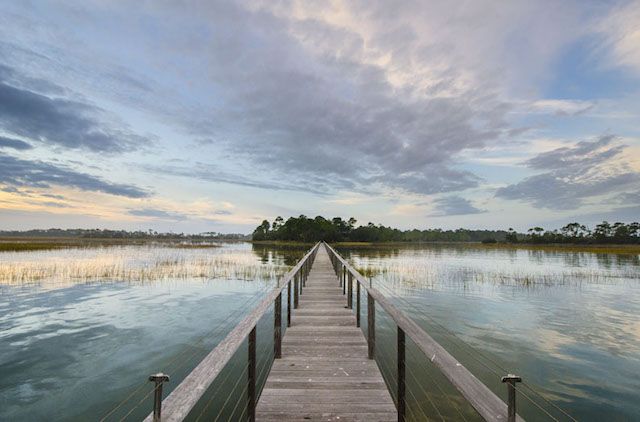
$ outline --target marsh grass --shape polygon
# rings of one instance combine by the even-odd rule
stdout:
[[[220,247],[219,243],[191,241],[168,240],[160,241],[153,239],[108,239],[86,238],[30,238],[0,237],[0,252],[34,251],[64,249],[73,248],[94,248],[112,246],[153,245],[157,245],[166,247],[185,248],[205,248]]]
[[[0,284],[20,284],[47,281],[56,283],[94,281],[98,280],[119,281],[148,281],[193,278],[215,278],[249,280],[274,280],[290,267],[274,259],[263,263],[252,252],[221,248],[207,248],[188,246],[171,247],[150,245],[138,246],[129,245],[58,250],[6,252],[0,253]]]
[[[519,287],[532,287],[565,285],[579,286],[585,283],[596,284],[609,284],[624,281],[640,282],[640,272],[637,267],[625,265],[619,266],[614,265],[609,268],[602,268],[592,263],[583,266],[551,265],[539,265],[535,262],[523,261],[516,265],[510,260],[503,261],[481,260],[466,260],[459,257],[445,261],[436,256],[422,256],[414,251],[407,251],[396,255],[380,258],[355,255],[350,260],[353,266],[364,276],[395,290],[414,289],[439,289],[458,288],[467,289],[477,285],[503,285]]]

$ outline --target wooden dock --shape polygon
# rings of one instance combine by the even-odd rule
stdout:
[[[375,361],[368,358],[367,342],[360,328],[356,328],[356,318],[352,310],[347,308],[347,298],[344,294],[325,248],[320,247],[299,300],[299,307],[293,311],[291,320],[292,326],[288,328],[282,341],[282,358],[275,360],[256,408],[256,421],[398,421],[397,410]]]
[[[266,294],[263,300],[239,322],[215,348],[209,352],[166,398],[162,398],[162,386],[168,377],[161,372],[149,378],[156,383],[146,397],[154,393],[153,412],[148,415],[144,422],[179,422],[201,418],[209,409],[208,419],[260,421],[404,421],[414,410],[419,421],[434,418],[446,419],[430,398],[437,415],[425,413],[415,395],[427,394],[420,384],[415,394],[410,389],[416,386],[407,383],[406,339],[410,339],[426,362],[440,371],[472,408],[471,414],[490,422],[524,422],[516,411],[516,384],[521,378],[509,373],[499,379],[507,388],[508,404],[478,379],[404,312],[399,309],[345,260],[328,244],[321,241],[311,248],[297,264],[282,277],[276,288]],[[397,334],[394,389],[394,402],[376,363],[381,357],[376,354],[376,315],[381,310],[394,323]],[[272,366],[264,386],[258,384],[256,375],[258,322],[273,308],[273,326],[260,328],[273,336],[273,349],[267,358]],[[232,387],[226,389],[216,388],[210,393],[218,377],[243,346],[247,346],[245,376],[240,376]],[[366,317],[367,335],[365,339],[358,322]],[[452,420],[465,419],[458,406]],[[414,400],[407,404],[407,390]],[[363,301],[367,304],[365,316],[361,305]],[[283,325],[290,324],[282,338]],[[208,408],[217,399],[217,407]]]

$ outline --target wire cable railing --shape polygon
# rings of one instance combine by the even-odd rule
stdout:
[[[207,353],[166,398],[162,399],[162,385],[169,379],[164,373],[155,374],[149,379],[155,381],[155,385],[143,394],[123,416],[117,415],[133,400],[143,393],[148,383],[137,386],[118,404],[102,417],[101,422],[111,419],[124,420],[132,416],[133,412],[153,395],[153,412],[146,417],[145,421],[181,421],[188,417],[196,419],[204,417],[211,418],[207,411],[216,399],[224,400],[222,406],[215,408],[213,419],[223,417],[230,409],[233,420],[255,418],[255,407],[274,359],[281,357],[283,331],[291,324],[291,309],[296,307],[320,244],[316,243],[294,267],[279,280],[276,288],[266,292],[266,297],[248,299],[237,312],[246,312],[246,308],[253,307],[252,311],[241,320],[214,349]],[[203,352],[195,344],[190,346],[170,360],[165,370],[175,373],[188,367]],[[258,325],[269,312],[273,318],[266,329],[274,341],[265,341],[265,346],[256,351]],[[240,365],[244,369],[239,373],[228,365],[244,342],[247,346],[247,357]],[[208,335],[218,334],[227,327],[229,321],[239,318],[237,313],[231,313],[195,343],[204,341]],[[230,391],[225,387],[226,381],[238,377]],[[219,391],[225,391],[226,397],[219,398]],[[233,396],[239,396],[245,399],[231,401]],[[221,373],[226,376],[221,383],[219,378]],[[237,419],[241,403],[245,403]],[[281,315],[286,305],[286,316]],[[229,402],[234,404],[233,408],[228,407]],[[212,391],[211,396],[202,401]]]
[[[442,332],[450,343],[452,347],[464,353],[465,357],[476,363],[480,364],[484,370],[489,371],[496,380],[500,380],[502,375],[510,372],[495,360],[460,338],[458,334],[446,327],[431,316],[418,308],[415,304],[405,299],[396,297],[395,300],[402,302],[402,307],[415,317],[419,316],[428,319],[430,323],[436,331]],[[542,413],[540,414],[552,420],[559,420],[578,421],[566,411],[548,399],[528,382],[521,381],[516,388],[517,391],[521,392],[523,397]],[[388,296],[394,296],[395,292],[387,286],[381,284],[377,284],[377,288],[387,293]],[[543,401],[545,405],[549,406],[553,410],[546,409],[537,399]],[[524,392],[523,388],[534,396],[534,398]],[[555,412],[560,419],[551,414]]]
[[[508,384],[509,404],[504,402],[411,319],[394,305],[377,289],[357,271],[329,245],[324,243],[344,292],[353,292],[353,282],[356,282],[356,291],[364,290],[367,298],[367,336],[369,358],[374,359],[376,351],[376,304],[380,306],[393,321],[397,329],[398,343],[396,395],[396,402],[399,421],[404,421],[406,413],[406,358],[405,337],[410,338],[427,359],[439,370],[484,420],[498,422],[524,421],[516,412],[515,385],[519,378],[510,374],[504,374],[502,381]],[[359,296],[356,301],[357,320],[360,321],[361,301]],[[353,297],[348,297],[349,308],[353,306]]]

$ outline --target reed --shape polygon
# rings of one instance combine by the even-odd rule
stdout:
[[[254,254],[239,250],[217,248],[171,247],[148,245],[144,246],[118,246],[57,250],[36,251],[4,252],[0,254],[0,284],[20,284],[47,281],[56,283],[94,281],[98,280],[113,281],[149,281],[194,278],[214,278],[248,280],[273,280],[288,270],[288,266],[277,260],[262,262]]]

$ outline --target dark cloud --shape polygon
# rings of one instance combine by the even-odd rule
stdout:
[[[569,171],[581,173],[587,172],[594,167],[605,163],[612,158],[620,154],[626,147],[626,145],[611,145],[617,139],[613,136],[603,136],[594,141],[582,141],[571,147],[563,147],[540,154],[524,162],[528,167],[540,170],[549,170],[566,172]]]
[[[135,216],[146,217],[150,217],[164,220],[168,220],[181,221],[187,219],[186,215],[174,212],[169,212],[164,210],[148,208],[141,209],[129,210],[128,214]]]
[[[16,139],[4,137],[0,136],[0,148],[11,148],[17,150],[28,150],[33,148],[33,146],[26,142]]]
[[[232,173],[222,170],[219,166],[198,162],[194,162],[183,165],[142,166],[142,168],[149,172],[162,175],[169,175],[193,178],[208,182],[222,183],[231,184],[262,189],[305,192],[321,195],[327,195],[336,184],[324,179],[317,177],[308,177],[297,181],[297,183],[291,183],[285,180],[273,180],[266,175],[261,176],[255,175],[246,168],[246,175],[241,175]]]
[[[211,114],[193,113],[183,122],[198,139],[210,139],[239,159],[258,169],[292,185],[321,179],[341,189],[369,190],[372,184],[424,194],[456,191],[477,186],[479,178],[468,172],[456,170],[454,156],[464,150],[482,147],[506,134],[510,129],[504,120],[510,106],[499,99],[490,88],[478,87],[461,92],[452,68],[448,77],[438,80],[437,88],[424,89],[420,81],[396,87],[390,80],[389,70],[362,59],[366,56],[366,43],[357,33],[319,21],[291,19],[264,11],[248,11],[237,5],[225,4],[201,6],[196,19],[205,19],[210,32],[206,42],[183,53],[196,55],[206,63],[209,78],[213,83],[217,102],[225,106],[210,108]],[[172,39],[177,45],[188,45],[187,40]],[[210,177],[219,178],[214,170]]]
[[[104,118],[105,112],[97,107],[76,101],[44,95],[23,87],[8,83],[5,76],[10,73],[6,68],[0,75],[0,129],[31,140],[74,149],[84,149],[96,152],[118,153],[136,149],[148,143],[148,139],[137,135],[125,128],[113,128]]]
[[[498,189],[495,196],[503,198],[528,202],[539,208],[562,209],[577,209],[589,198],[605,195],[619,194],[623,190],[640,186],[640,174],[617,161],[627,146],[622,144],[615,144],[616,137],[604,136],[594,141],[583,141],[571,147],[564,147],[540,154],[524,163],[529,167],[538,170],[546,170],[546,172],[526,178],[520,182]]]
[[[457,196],[449,196],[441,198],[432,201],[435,205],[435,212],[429,216],[450,216],[459,215],[478,214],[487,212],[487,211],[475,207],[470,200]]]
[[[226,210],[216,210],[214,213],[214,214],[219,215],[231,215],[234,214],[230,211]]]
[[[61,165],[55,165],[41,161],[32,161],[20,159],[11,156],[0,154],[0,183],[5,185],[5,189],[13,189],[20,187],[49,188],[53,185],[65,186],[87,191],[92,191],[133,198],[141,198],[149,196],[149,192],[132,185],[111,183],[98,177],[83,173]]]

